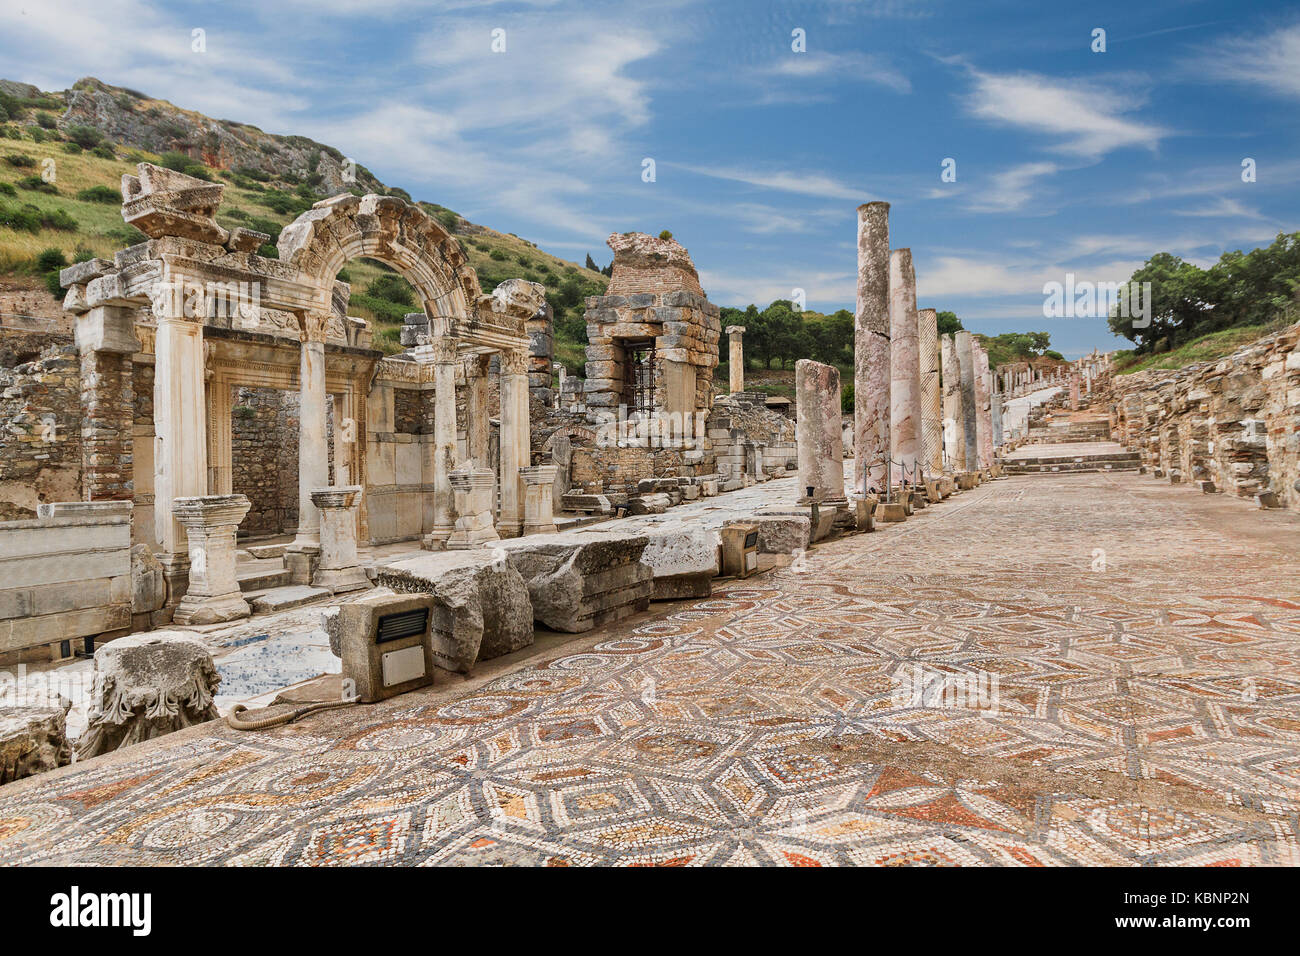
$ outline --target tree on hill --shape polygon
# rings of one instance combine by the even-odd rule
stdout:
[[[959,331],[963,331],[963,327],[956,314],[950,311],[939,311],[937,314],[937,327],[939,336],[948,335],[952,335]]]
[[[1294,313],[1300,300],[1300,232],[1279,234],[1272,244],[1244,253],[1238,250],[1224,253],[1210,269],[1203,269],[1165,251],[1152,256],[1130,277],[1130,283],[1150,283],[1150,298],[1145,303],[1146,316],[1122,315],[1119,305],[1113,306],[1107,323],[1112,331],[1134,342],[1138,353],[1164,351],[1201,336],[1237,326],[1265,325]]]

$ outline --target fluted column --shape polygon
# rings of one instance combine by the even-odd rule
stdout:
[[[941,340],[943,386],[944,448],[946,457],[945,470],[951,473],[966,471],[965,420],[960,364],[956,342],[952,335],[944,335]]]
[[[858,265],[854,352],[855,430],[854,434],[855,468],[854,485],[858,494],[883,493],[886,485],[887,464],[891,449],[889,274],[889,203],[871,202],[858,207]]]
[[[921,419],[922,459],[925,470],[933,475],[943,471],[943,414],[939,358],[939,346],[937,330],[937,312],[933,309],[919,309],[917,315],[921,381]]]

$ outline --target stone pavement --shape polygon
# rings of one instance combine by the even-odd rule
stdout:
[[[878,532],[822,545],[794,566],[746,581],[717,583],[712,599],[668,606],[627,623],[623,633],[573,643],[497,678],[317,715],[264,733],[241,733],[210,725],[0,789],[0,863],[248,864],[724,864],[821,865],[1299,864],[1300,792],[1300,519],[1131,474],[1021,477],[989,483]]]

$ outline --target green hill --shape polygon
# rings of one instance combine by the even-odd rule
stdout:
[[[413,197],[403,189],[384,185],[363,165],[352,166],[339,150],[304,137],[270,134],[246,124],[210,118],[136,92],[84,78],[67,91],[48,93],[29,85],[0,79],[0,275],[32,286],[47,285],[56,295],[58,266],[80,259],[106,257],[144,237],[120,216],[120,181],[140,161],[156,163],[225,184],[224,200],[216,218],[228,228],[240,225],[277,236],[282,228],[317,201],[345,191]],[[458,237],[486,292],[508,278],[523,278],[543,284],[556,315],[556,356],[576,371],[582,360],[584,297],[603,293],[609,279],[600,273],[542,251],[528,240],[475,224],[437,203],[419,202]],[[402,313],[415,309],[413,291],[383,263],[360,259],[348,264],[340,275],[353,286],[351,313],[372,320],[377,347],[396,352]]]

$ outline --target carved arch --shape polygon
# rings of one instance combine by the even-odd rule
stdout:
[[[466,320],[475,318],[482,287],[457,240],[421,208],[400,198],[372,194],[361,197],[345,194],[321,201],[288,225],[281,233],[277,246],[281,261],[297,267],[320,292],[322,310],[328,310],[335,276],[348,261],[364,255],[391,264],[409,281],[419,295],[430,318],[443,317]]]

